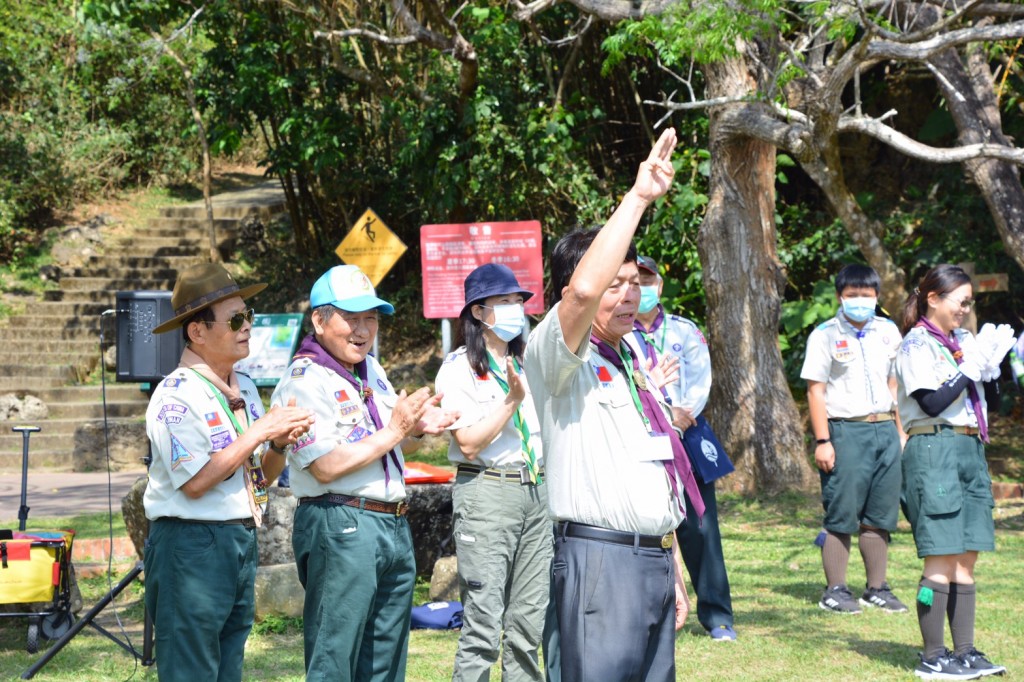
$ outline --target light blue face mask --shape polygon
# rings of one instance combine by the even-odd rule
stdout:
[[[843,298],[841,302],[843,314],[850,320],[859,323],[867,321],[874,316],[877,302],[877,298],[867,297]]]
[[[641,295],[638,309],[640,313],[646,313],[651,311],[659,304],[658,285],[652,285],[650,286],[640,286]]]
[[[501,304],[493,306],[480,306],[494,310],[494,325],[484,324],[490,329],[503,341],[508,342],[521,335],[526,323],[523,304]]]

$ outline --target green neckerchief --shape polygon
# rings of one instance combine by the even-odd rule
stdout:
[[[248,480],[253,494],[254,500],[257,505],[265,504],[268,500],[268,484],[263,473],[261,459],[257,458],[255,450],[250,456],[249,463],[245,468],[245,476]],[[240,437],[244,430],[231,409],[222,391],[212,384],[209,380],[193,368],[192,372],[209,387],[224,410],[236,433],[236,437]],[[251,425],[251,419],[248,410],[243,408],[246,418],[246,428]]]
[[[660,358],[663,353],[667,332],[668,326],[663,319],[661,327],[661,337],[660,342],[656,342],[652,333],[642,329],[640,330],[645,341],[656,349]]]
[[[641,417],[648,432],[652,430],[650,422],[643,409],[636,386],[633,371],[633,360],[631,351],[625,342],[620,341],[619,347],[617,350],[619,356],[622,361],[622,372],[629,388],[630,394],[635,408]]]
[[[528,426],[522,416],[522,407],[520,403],[513,416],[513,425],[519,431],[524,459],[526,463],[531,482],[536,485],[540,479],[540,476],[535,454],[530,443],[530,434]],[[490,372],[506,395],[510,392],[509,386],[494,358],[488,350],[487,355]],[[521,371],[517,360],[513,356],[513,365],[516,372]]]

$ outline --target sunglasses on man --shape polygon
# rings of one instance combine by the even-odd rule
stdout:
[[[243,326],[247,322],[251,324],[254,320],[255,310],[252,308],[235,313],[227,321],[204,321],[207,325],[218,324],[227,324],[232,332],[238,332]]]

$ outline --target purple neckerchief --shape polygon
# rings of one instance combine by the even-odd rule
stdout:
[[[664,321],[664,309],[662,305],[658,303],[658,312],[651,325],[650,329],[645,329],[643,323],[638,319],[634,319],[634,330],[639,331],[639,338],[641,345],[645,352],[645,356],[650,360],[652,369],[659,363],[655,346],[648,339],[648,335],[653,335],[660,328]]]
[[[945,334],[933,323],[925,317],[921,317],[914,327],[922,327],[937,341],[950,352],[957,365],[963,364],[963,351],[955,338]],[[987,425],[980,401],[980,396],[974,381],[969,381],[968,392],[979,428],[979,434],[983,442],[989,443]]]
[[[367,363],[365,359],[354,366],[359,379],[345,368],[319,344],[314,335],[310,334],[303,339],[293,358],[306,358],[319,365],[333,371],[354,386],[360,388],[360,396],[366,406],[376,431],[380,431],[384,427],[373,398],[373,391],[367,384]],[[404,470],[396,453],[393,449],[381,457],[381,461],[385,476],[385,487],[390,483],[390,473],[387,461],[388,454],[400,473]]]
[[[699,491],[698,485],[693,475],[688,457],[683,447],[681,439],[672,426],[653,394],[637,387],[637,393],[645,415],[652,426],[653,431],[665,434],[670,440],[673,456],[672,460],[662,462],[669,478],[671,487],[682,509],[682,503],[677,486],[677,477],[683,481],[684,490],[699,518],[703,518],[705,506]],[[592,334],[590,340],[596,347],[599,354],[613,364],[623,375],[628,384],[633,378],[625,370],[621,356],[608,344]],[[637,359],[630,351],[628,345],[620,342],[620,346],[624,348],[631,358],[634,371],[640,371]]]

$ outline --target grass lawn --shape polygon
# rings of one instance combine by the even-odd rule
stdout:
[[[693,615],[677,639],[677,680],[910,680],[921,643],[915,614],[887,614],[872,609],[859,616],[839,616],[821,611],[816,604],[823,588],[819,551],[812,543],[821,522],[817,497],[792,494],[769,500],[751,500],[728,495],[720,496],[720,517],[731,581],[739,642],[715,644],[703,634]],[[984,554],[978,562],[979,591],[976,645],[1013,674],[1024,672],[1024,618],[1019,617],[1021,567],[1024,563],[1024,500],[998,503],[996,508],[998,551]],[[108,640],[86,628],[35,679],[83,682],[157,678],[154,671],[135,666],[130,657]],[[261,623],[247,643],[246,680],[300,680],[303,663],[301,633],[294,621]],[[430,682],[450,679],[458,633],[414,631],[410,639],[408,680]],[[897,595],[910,605],[921,570],[907,524],[903,523],[892,544],[889,578]],[[24,653],[25,620],[0,618],[0,679],[15,679],[37,658]],[[93,579],[82,585],[87,608],[108,588],[105,579]],[[139,633],[140,610],[137,604],[122,606],[121,619],[132,632]],[[854,549],[849,576],[851,588],[864,583],[863,568]],[[137,602],[140,591],[133,586],[127,602]]]

